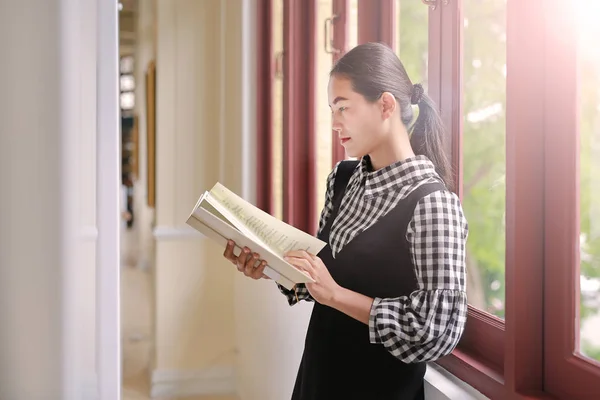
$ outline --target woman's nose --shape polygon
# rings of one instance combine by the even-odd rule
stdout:
[[[332,120],[332,129],[337,132],[339,133],[342,129],[342,125],[341,124],[336,118],[337,117],[333,117]]]

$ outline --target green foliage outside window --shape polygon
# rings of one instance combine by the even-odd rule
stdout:
[[[504,319],[505,307],[505,253],[506,163],[506,0],[464,0],[463,111],[463,206],[469,222],[470,232],[467,249],[468,289],[470,304]],[[600,279],[600,60],[581,59],[581,117],[580,121],[581,149],[581,273],[584,278],[595,280]],[[427,88],[428,32],[428,8],[416,0],[400,0],[399,5],[399,55],[414,83],[421,82]],[[581,294],[581,324],[583,328],[587,319],[600,313],[600,293]],[[600,348],[592,346],[589,342],[582,341],[582,353],[600,362]]]

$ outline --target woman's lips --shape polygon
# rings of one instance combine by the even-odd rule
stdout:
[[[341,145],[342,144],[343,144],[350,140],[350,138],[348,137],[344,138],[340,138]]]

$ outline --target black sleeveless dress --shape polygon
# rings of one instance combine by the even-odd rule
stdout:
[[[406,364],[395,357],[381,344],[370,344],[369,329],[367,325],[334,309],[315,302],[307,333],[304,351],[291,400],[420,400],[424,398],[423,379],[426,368],[425,363]],[[422,185],[411,193],[378,221],[353,239],[333,258],[329,244],[318,254],[336,282],[341,286],[373,298],[391,298],[408,295],[417,289],[417,282],[406,237],[406,230],[418,201],[432,192],[444,189],[440,183]],[[345,188],[356,163],[344,162],[336,176],[333,203],[333,211],[319,235],[320,239],[328,243],[331,228],[339,209]]]

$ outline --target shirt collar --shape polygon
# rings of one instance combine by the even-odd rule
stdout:
[[[366,155],[361,159],[360,168],[361,177],[365,179],[365,198],[374,197],[397,190],[404,186],[409,185],[430,177],[435,177],[441,180],[435,170],[433,163],[425,155],[417,155],[404,160],[397,162],[375,171],[371,170],[370,156]]]

